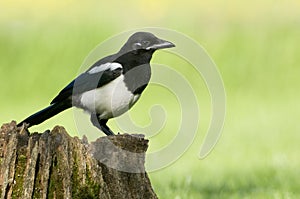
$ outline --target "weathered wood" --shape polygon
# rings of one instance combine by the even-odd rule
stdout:
[[[143,135],[130,135],[126,134],[106,137],[102,137],[95,141],[89,144],[86,138],[70,137],[63,127],[56,126],[52,131],[47,131],[41,134],[37,133],[29,134],[26,128],[18,128],[13,120],[11,123],[2,125],[0,132],[0,194],[1,198],[93,198],[111,199],[128,198],[136,199],[141,198],[157,198],[151,186],[150,181],[144,168],[145,154],[148,147],[148,140],[144,139]]]

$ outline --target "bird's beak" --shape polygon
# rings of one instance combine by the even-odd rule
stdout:
[[[159,41],[155,44],[146,48],[146,50],[152,50],[150,49],[156,50],[158,49],[171,48],[176,46],[172,43],[168,41],[160,39],[157,40]]]

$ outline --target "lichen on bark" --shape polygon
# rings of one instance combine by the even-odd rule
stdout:
[[[17,127],[14,121],[10,123],[2,125],[0,132],[0,194],[1,198],[101,198],[131,198],[135,199],[142,198],[157,198],[152,188],[148,177],[144,167],[145,157],[145,153],[148,147],[148,141],[142,135],[130,135],[126,134],[107,137],[102,137],[91,143],[77,137],[71,137],[63,127],[56,126],[52,131],[47,131],[43,133],[37,133],[29,134],[26,128],[22,127]]]

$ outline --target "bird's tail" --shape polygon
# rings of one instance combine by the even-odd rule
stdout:
[[[70,103],[62,102],[58,102],[60,103],[55,103],[41,110],[30,116],[18,124],[17,126],[22,126],[23,123],[25,123],[28,125],[28,129],[30,127],[41,123],[57,114],[71,107],[71,105]]]

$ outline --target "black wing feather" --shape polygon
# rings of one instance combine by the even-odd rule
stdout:
[[[86,72],[80,75],[74,80],[70,83],[52,100],[51,104],[59,102],[69,98],[73,95],[81,94],[81,93],[98,88],[106,84],[120,76],[122,73],[122,68],[118,68],[114,70],[107,69],[107,70],[96,73],[91,74]]]

